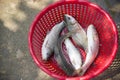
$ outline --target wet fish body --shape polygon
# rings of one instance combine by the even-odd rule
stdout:
[[[64,21],[63,21],[59,23],[54,26],[51,30],[46,36],[43,43],[42,48],[42,60],[48,60],[48,59],[51,55],[53,52],[54,48],[56,44],[60,33],[64,28],[65,24],[64,25]]]
[[[54,55],[55,59],[60,67],[62,69],[63,69],[68,76],[73,76],[73,75],[75,71],[74,66],[73,68],[72,64],[68,63],[65,58],[63,54],[62,48],[62,44],[66,38],[70,37],[72,34],[73,33],[69,33],[65,34],[65,35],[60,37],[58,40],[58,42],[54,50]]]
[[[88,51],[86,50],[87,48],[87,43],[88,45],[87,40],[87,36],[85,31],[82,27],[76,20],[74,20],[76,19],[71,16],[67,14],[64,15],[64,20],[67,26],[69,32],[70,31],[76,31],[76,34],[73,34],[72,37],[73,41],[78,45],[84,48],[84,50]]]
[[[65,45],[67,50],[67,53],[70,59],[70,61],[75,69],[76,70],[76,74],[79,74],[80,72],[80,71],[82,64],[82,59],[79,51],[73,44],[69,38],[67,38],[64,42]]]
[[[93,24],[89,25],[87,30],[88,44],[88,52],[86,56],[86,59],[81,69],[82,69],[82,71],[81,75],[85,75],[84,74],[93,62],[95,59],[98,53],[99,49],[99,39],[98,34],[94,26],[92,25]]]

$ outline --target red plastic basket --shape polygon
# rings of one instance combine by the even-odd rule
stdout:
[[[87,1],[71,0],[63,0],[49,6],[43,10],[37,15],[30,28],[29,35],[29,46],[30,52],[36,64],[45,72],[51,76],[58,79],[63,80],[86,80],[98,75],[99,74],[105,70],[110,64],[113,60],[115,56],[118,46],[118,35],[115,23],[109,15],[109,14],[104,11],[104,10],[95,4],[92,3]],[[63,16],[64,14],[68,14],[73,16],[82,26],[84,28],[88,28],[86,27],[90,24],[93,24],[96,28],[98,32],[100,41],[100,44],[99,53],[95,61],[94,62],[87,71],[84,76],[74,77],[69,77],[60,69],[56,63],[56,62],[52,56],[49,61],[46,62],[42,61],[41,56],[41,50],[42,44],[46,35],[48,30],[49,30],[56,24],[62,21],[63,21]]]

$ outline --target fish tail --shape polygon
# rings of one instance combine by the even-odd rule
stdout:
[[[84,71],[80,68],[78,69],[73,72],[73,76],[78,75],[82,75],[80,74]]]

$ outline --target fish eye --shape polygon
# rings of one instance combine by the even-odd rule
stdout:
[[[70,20],[70,17],[68,17],[68,20]]]

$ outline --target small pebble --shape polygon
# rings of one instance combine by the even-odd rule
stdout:
[[[21,59],[19,58],[23,58],[24,54],[19,48],[16,52],[16,58]]]

